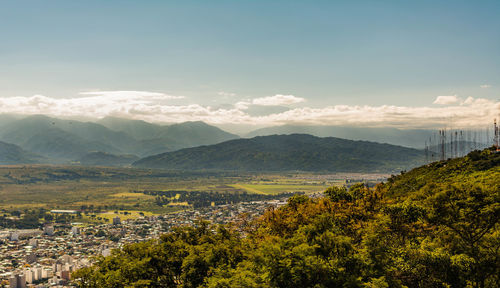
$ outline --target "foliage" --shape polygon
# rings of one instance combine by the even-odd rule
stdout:
[[[196,147],[150,156],[137,161],[133,165],[137,167],[194,170],[260,171],[298,171],[361,172],[384,172],[411,167],[423,163],[424,155],[420,150],[393,145],[362,141],[355,141],[331,137],[321,138],[303,134],[294,134],[290,135],[280,135],[264,136],[247,139],[232,140],[213,145]]]
[[[164,191],[146,190],[141,192],[135,191],[137,193],[142,193],[148,195],[155,196],[155,203],[160,206],[176,203],[187,203],[193,206],[193,208],[208,207],[212,205],[220,205],[233,204],[242,202],[257,201],[270,200],[280,198],[287,198],[295,194],[303,194],[303,192],[289,193],[280,193],[275,195],[253,194],[255,193],[250,194],[245,191],[240,193],[236,192],[227,192],[223,191],[214,193],[208,193],[204,191],[194,191],[176,190]]]
[[[106,258],[100,257],[94,265],[74,273],[78,287],[344,287],[500,287],[500,186],[498,164],[493,164],[498,155],[484,150],[480,155],[431,164],[392,178],[388,183],[369,188],[361,183],[348,188],[332,187],[325,191],[325,197],[311,198],[304,195],[296,195],[290,198],[287,205],[277,209],[271,207],[258,219],[240,225],[214,226],[202,221],[194,227],[181,227],[157,240],[129,245]]]

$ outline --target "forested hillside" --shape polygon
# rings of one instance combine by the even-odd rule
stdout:
[[[330,187],[321,198],[311,198],[301,195],[290,198],[287,205],[278,209],[271,208],[259,219],[251,220],[243,218],[238,224],[216,227],[201,221],[196,227],[180,227],[156,240],[126,246],[106,258],[99,257],[95,266],[82,269],[73,275],[79,287],[500,287],[500,171],[499,154],[489,150],[474,152],[463,158],[430,164],[391,178],[387,183],[371,188],[358,184],[348,189],[341,187]]]
[[[233,140],[213,145],[190,148],[147,157],[134,163],[136,167],[190,170],[201,170],[205,169],[222,170],[251,171],[318,171],[341,172],[388,172],[399,171],[422,164],[425,160],[423,151],[399,146],[363,141],[355,141],[331,137],[322,138],[304,134],[294,134],[290,135],[275,135]]]

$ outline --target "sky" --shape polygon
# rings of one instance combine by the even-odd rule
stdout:
[[[500,115],[500,1],[235,1],[114,1],[0,0],[0,113],[45,114],[50,116],[99,118],[111,116],[167,123],[199,120],[220,126],[244,129],[286,124],[309,125],[343,125],[412,128],[460,127],[487,125]]]

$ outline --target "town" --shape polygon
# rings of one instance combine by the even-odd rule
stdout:
[[[91,265],[94,258],[99,255],[108,256],[112,250],[127,244],[158,238],[160,234],[169,232],[172,228],[184,225],[195,225],[196,221],[203,220],[218,224],[224,224],[237,221],[243,217],[250,219],[262,214],[268,207],[278,207],[286,204],[286,198],[273,200],[244,202],[236,204],[219,205],[192,210],[185,210],[174,213],[156,216],[141,216],[135,219],[121,220],[120,216],[115,216],[109,224],[84,225],[80,223],[62,224],[46,224],[43,229],[4,230],[0,232],[0,287],[18,288],[23,287],[71,287],[71,274],[78,269]],[[53,210],[52,213],[75,213],[75,210]]]

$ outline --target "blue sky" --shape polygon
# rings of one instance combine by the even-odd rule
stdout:
[[[306,113],[305,108],[316,109],[336,105],[380,107],[384,105],[412,108],[434,108],[437,96],[455,96],[457,100],[439,105],[463,105],[467,98],[482,99],[498,106],[500,79],[500,1],[112,1],[0,1],[0,101],[4,100],[2,112],[24,112],[9,108],[15,96],[19,106],[22,99],[33,102],[33,95],[42,95],[50,100],[42,105],[53,105],[55,100],[82,97],[82,93],[101,91],[155,92],[167,95],[163,100],[152,104],[163,107],[186,107],[197,105],[210,111],[235,110],[234,106],[246,107],[237,111],[251,115],[278,115],[279,121],[262,121],[261,125],[288,124],[282,113],[295,109],[303,109],[296,113]],[[293,94],[297,101],[277,101],[275,105],[255,105],[254,99]],[[109,114],[148,119],[156,119],[146,111],[134,115],[112,110]],[[83,110],[75,114],[100,117],[105,115]],[[197,117],[191,110],[192,116],[177,119],[189,120],[208,119]],[[39,107],[40,113],[59,114]],[[26,113],[34,113],[36,108],[26,107]],[[227,119],[211,121],[215,123],[232,122]],[[101,99],[105,98],[109,94],[101,93]]]

